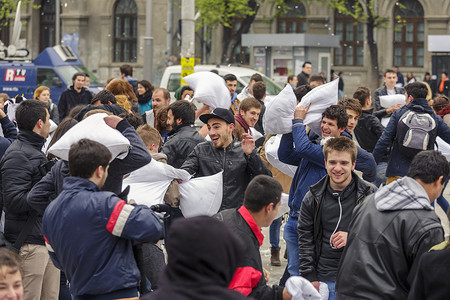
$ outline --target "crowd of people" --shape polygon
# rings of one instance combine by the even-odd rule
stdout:
[[[303,98],[316,88],[326,83],[322,74],[312,75],[312,63],[306,61],[299,76],[289,76],[287,86],[295,96],[298,105],[292,113],[291,132],[279,135],[278,159],[280,163],[295,167],[295,174],[287,174],[267,160],[265,147],[276,135],[266,133],[264,126],[266,87],[262,76],[256,72],[242,91],[237,92],[237,77],[231,73],[222,77],[229,94],[229,106],[211,109],[206,104],[198,108],[190,101],[195,98],[195,90],[187,86],[179,87],[174,100],[167,89],[153,87],[150,81],[133,79],[131,65],[120,67],[121,78],[109,80],[104,89],[94,96],[86,87],[86,73],[74,73],[72,86],[61,95],[57,105],[50,101],[50,89],[44,86],[35,89],[34,99],[0,107],[0,177],[1,207],[4,213],[4,223],[0,252],[0,299],[161,299],[291,299],[293,294],[286,283],[297,275],[306,278],[317,292],[317,299],[445,299],[450,292],[445,279],[450,252],[441,223],[434,211],[434,200],[448,213],[449,205],[443,194],[450,170],[446,156],[434,149],[438,139],[450,145],[448,82],[445,76],[433,92],[429,84],[408,75],[406,85],[399,87],[398,70],[386,69],[382,86],[372,93],[366,86],[357,87],[352,97],[343,97],[343,72],[339,73],[340,82],[335,97],[337,102],[321,111],[320,132],[314,132],[305,122],[311,109],[300,104]],[[174,178],[165,192],[162,206],[149,207],[128,199],[129,189],[122,180],[155,161],[186,171],[195,179],[222,173],[222,201],[216,215],[184,218],[180,207],[180,178]],[[65,159],[46,152],[79,123],[97,113],[104,113],[103,121],[130,144],[124,156],[114,156],[109,148],[96,140],[81,137],[72,143]],[[283,192],[289,195],[287,219],[284,229],[287,265],[278,285],[268,286],[269,273],[263,266],[259,250],[265,238],[261,229],[270,226],[271,266],[281,266],[280,229],[283,218],[278,216]],[[403,95],[401,103],[387,105],[389,96]],[[198,118],[204,124],[200,129],[194,125]],[[14,120],[8,117],[14,107]]]

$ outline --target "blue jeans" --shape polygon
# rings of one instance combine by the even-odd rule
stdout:
[[[270,226],[269,232],[269,236],[271,247],[275,248],[279,248],[280,236],[280,230],[282,222],[282,217],[275,219]]]
[[[286,243],[287,250],[288,264],[287,266],[290,276],[300,276],[299,269],[299,260],[298,241],[298,237],[297,226],[298,220],[294,218],[289,217],[284,228],[284,239]]]
[[[336,299],[335,288],[335,282],[327,281],[323,282],[326,283],[328,285],[329,295],[329,296],[328,300],[334,300]]]
[[[381,184],[386,184],[387,177],[385,176],[388,163],[386,162],[379,162],[377,166],[377,168],[376,179],[375,184],[378,189]]]

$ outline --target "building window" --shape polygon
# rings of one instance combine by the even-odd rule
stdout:
[[[116,62],[137,62],[137,7],[134,0],[117,0],[114,11],[114,37],[113,44],[114,51],[113,60]]]
[[[353,17],[344,15],[335,10],[335,35],[339,37],[340,41],[340,48],[334,49],[334,65],[362,66],[364,58],[364,24],[356,21]]]
[[[234,62],[238,63],[239,64],[249,64],[250,60],[250,48],[248,47],[244,47],[240,45],[237,45],[235,49],[233,54],[234,58]],[[242,23],[244,19],[240,18],[235,18],[233,19],[232,28],[232,35],[236,34],[237,32],[241,27]],[[242,34],[249,33],[247,32],[242,32]]]
[[[305,33],[307,29],[306,12],[304,5],[300,3],[293,3],[293,1],[286,1],[286,4],[290,9],[284,14],[277,18],[277,33]]]
[[[394,12],[394,16],[397,23],[394,30],[394,66],[423,67],[424,63],[424,13],[423,8],[419,1],[411,0],[398,1],[403,6],[396,5]]]
[[[40,34],[39,38],[40,42],[39,47],[41,53],[46,47],[51,47],[55,45],[55,39],[56,19],[55,21],[56,13],[56,0],[46,0],[42,2],[40,9]]]

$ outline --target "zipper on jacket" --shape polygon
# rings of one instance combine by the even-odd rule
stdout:
[[[362,198],[366,196],[368,191],[370,190],[370,187],[369,187],[365,190],[367,191],[364,191],[360,197],[356,199],[356,204],[359,204],[359,202]]]
[[[225,171],[226,156],[226,148],[224,148],[224,152],[223,167],[223,171]]]

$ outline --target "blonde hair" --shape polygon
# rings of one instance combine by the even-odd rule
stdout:
[[[136,130],[146,146],[149,147],[154,144],[154,145],[158,145],[158,149],[162,147],[163,141],[161,136],[157,129],[154,128],[147,124],[146,124],[139,126]]]
[[[131,104],[127,97],[128,96],[122,95],[116,95],[115,97],[118,105],[122,107],[127,111],[130,111],[131,107]]]

